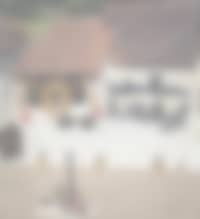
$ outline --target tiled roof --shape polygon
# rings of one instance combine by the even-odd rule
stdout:
[[[25,53],[20,63],[18,64],[17,71],[22,74],[37,74],[41,75],[50,74],[87,73],[96,73],[104,62],[106,57],[107,43],[106,29],[103,23],[102,23],[96,18],[86,18],[82,19],[78,18],[66,18],[56,22],[51,26],[49,30],[44,37],[40,41],[33,44]]]
[[[199,57],[200,47],[199,17],[200,5],[199,0],[124,0],[126,1],[118,0],[110,0],[106,6],[103,15],[105,21],[109,26],[113,32],[114,39],[113,46],[113,60],[123,64],[137,66],[167,66],[165,67],[176,66],[182,67],[190,65]]]
[[[25,31],[22,26],[22,23],[13,18],[4,17],[0,17],[0,58],[4,60],[6,58],[12,57],[19,53],[24,46],[26,42],[27,38],[27,35]]]

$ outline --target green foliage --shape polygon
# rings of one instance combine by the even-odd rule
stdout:
[[[67,10],[67,11],[72,12],[78,13],[87,12],[85,13],[90,12],[94,12],[98,10],[102,7],[103,1],[104,0],[66,0],[66,2],[65,6]]]
[[[82,13],[95,12],[100,9],[103,4],[104,0],[0,0],[0,15],[8,15],[26,17],[37,16],[39,13],[40,15],[47,9],[51,9],[51,10],[56,12],[63,11],[67,13]]]

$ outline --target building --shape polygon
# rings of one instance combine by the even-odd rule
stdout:
[[[184,121],[191,105],[188,100],[188,96],[191,98],[196,69],[196,64],[199,58],[199,48],[198,13],[199,3],[195,0],[190,1],[168,0],[159,2],[142,0],[143,1],[120,0],[114,1],[110,0],[106,5],[102,16],[108,26],[112,31],[113,42],[112,47],[113,54],[107,70],[112,80],[111,90],[113,91],[116,100],[113,103],[115,111],[123,112],[131,117],[135,117],[150,122],[157,120],[163,127],[176,127]],[[115,109],[122,107],[122,109]]]
[[[14,18],[8,17],[0,17],[0,95],[1,103],[0,126],[1,127],[5,125],[12,120],[12,112],[10,111],[13,101],[12,99],[14,87],[13,80],[14,82],[14,77],[13,70],[17,62],[20,55],[25,47],[28,40],[28,37],[23,27],[22,23]]]
[[[25,118],[39,108],[44,112],[48,112],[52,119],[61,126],[77,124],[91,124],[93,120],[91,115],[97,114],[99,101],[95,87],[99,82],[106,95],[106,106],[109,117],[110,133],[114,133],[112,127],[116,127],[112,119],[121,117],[129,122],[130,127],[139,124],[144,125],[146,136],[143,131],[133,138],[127,141],[128,137],[123,136],[130,148],[136,143],[136,137],[141,144],[154,149],[156,143],[158,150],[155,154],[162,154],[167,147],[173,154],[176,147],[186,145],[193,145],[190,126],[192,111],[198,101],[194,94],[194,81],[196,77],[196,64],[199,58],[199,36],[197,22],[193,22],[198,16],[197,12],[198,4],[195,0],[182,2],[167,0],[160,4],[155,1],[144,1],[119,0],[115,1],[109,0],[99,18],[79,18],[75,17],[67,18],[62,18],[55,22],[45,36],[37,42],[33,42],[31,48],[27,49],[17,67],[17,73],[20,81],[25,85],[24,98],[20,101],[24,103]],[[176,131],[183,130],[185,142],[183,139],[167,143],[169,139],[165,134],[173,129],[173,139],[176,139]],[[110,135],[111,146],[118,145],[124,152],[123,141],[119,142],[115,136]],[[159,128],[154,140],[143,142],[151,135],[148,127]],[[76,137],[72,136],[70,145],[94,145],[90,137],[90,142],[76,142]],[[122,140],[123,129],[119,122],[118,128]],[[102,136],[97,145],[107,145],[109,142],[102,142]],[[57,144],[50,140],[45,145]],[[43,131],[48,128],[49,124],[44,128],[39,127]],[[133,129],[129,129],[127,133],[132,133]],[[43,135],[50,136],[49,132]],[[70,141],[65,140],[63,144]],[[160,134],[160,127],[163,132]],[[135,147],[139,147],[139,143]]]
[[[16,19],[11,17],[0,17],[0,98],[1,102],[0,109],[1,107],[0,118],[0,154],[1,160],[14,160],[21,155],[23,151],[22,148],[21,133],[18,126],[14,123],[14,109],[16,108],[15,103],[15,76],[13,73],[13,69],[17,62],[20,55],[25,47],[28,40],[27,34],[23,27],[22,23]]]
[[[98,78],[103,71],[106,60],[107,46],[108,39],[106,29],[103,23],[97,18],[77,18],[65,18],[57,21],[50,27],[48,32],[38,42],[34,42],[26,51],[17,66],[17,75],[20,81],[25,85],[25,89],[27,94],[23,101],[28,108],[41,108],[51,114],[58,121],[69,124],[72,123],[76,123],[74,117],[86,124],[91,122],[94,113],[93,111],[97,100],[95,96],[95,92],[92,91]]]

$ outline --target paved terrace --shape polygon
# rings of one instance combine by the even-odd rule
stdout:
[[[175,172],[154,173],[150,170],[146,171],[124,170],[108,170],[104,172],[97,172],[93,170],[81,170],[78,175],[78,181],[80,190],[91,215],[90,218],[101,219],[120,219],[124,218],[129,219],[189,219],[200,219],[200,175],[185,172],[180,170]],[[11,167],[1,166],[0,171],[0,219],[37,219],[34,213],[42,199],[52,194],[63,178],[63,170],[54,169],[35,166],[23,167],[17,166]]]

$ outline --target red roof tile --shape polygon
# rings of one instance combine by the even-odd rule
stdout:
[[[105,26],[99,19],[95,18],[70,18],[66,19],[60,20],[54,24],[46,34],[40,41],[33,44],[25,53],[21,61],[17,67],[17,72],[24,74],[37,74],[41,75],[50,74],[57,74],[80,73],[93,73],[98,71],[102,66],[105,61],[107,52],[108,44],[108,37]]]

